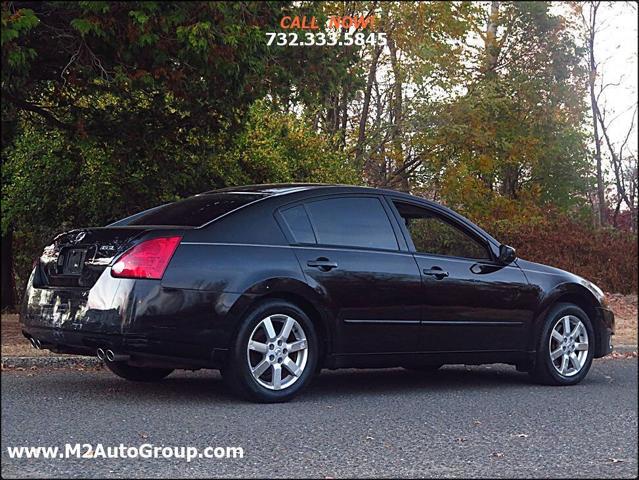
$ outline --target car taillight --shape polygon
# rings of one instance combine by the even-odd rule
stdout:
[[[125,252],[113,266],[111,270],[111,276],[119,278],[132,278],[161,279],[168,264],[182,238],[181,236],[176,236],[172,237],[164,237],[156,238],[144,241]]]

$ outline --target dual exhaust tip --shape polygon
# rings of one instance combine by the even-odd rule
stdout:
[[[130,356],[125,354],[120,354],[116,353],[109,349],[97,348],[96,353],[99,360],[111,362],[125,361],[129,360]],[[33,348],[35,348],[39,350],[43,348],[42,342],[38,339],[31,337],[29,340]]]
[[[129,360],[130,356],[125,354],[118,354],[109,349],[98,348],[96,351],[97,358],[103,361],[114,362],[121,361],[125,361]]]

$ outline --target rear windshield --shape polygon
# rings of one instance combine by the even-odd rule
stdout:
[[[240,207],[264,197],[264,194],[218,193],[220,194],[204,194],[195,196],[154,209],[130,221],[127,225],[162,225],[198,227]]]

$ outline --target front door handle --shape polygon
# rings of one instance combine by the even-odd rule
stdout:
[[[322,271],[326,272],[338,267],[338,264],[329,260],[329,259],[324,257],[320,257],[315,260],[311,260],[307,261],[307,266],[317,268]]]
[[[423,272],[424,275],[433,276],[438,280],[440,280],[444,278],[449,276],[448,272],[443,270],[439,267],[434,266],[430,269],[424,269]]]

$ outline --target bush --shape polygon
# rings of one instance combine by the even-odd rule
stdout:
[[[521,223],[513,221],[502,221],[484,225],[484,228],[499,240],[516,248],[518,257],[535,262],[546,264],[572,272],[593,282],[605,291],[623,293],[632,293],[637,291],[638,264],[637,259],[638,254],[637,235],[628,232],[611,229],[595,229],[564,214],[552,212],[540,221]]]

